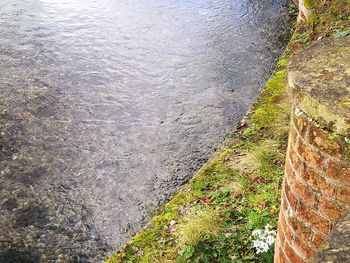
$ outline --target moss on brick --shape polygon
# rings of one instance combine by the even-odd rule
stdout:
[[[316,0],[303,0],[304,6],[309,9],[314,9],[318,3],[320,1]]]

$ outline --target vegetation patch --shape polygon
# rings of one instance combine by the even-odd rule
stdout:
[[[296,26],[295,33],[292,40],[292,50],[296,52],[302,50],[313,42],[320,38],[332,36],[335,37],[340,37],[350,35],[350,0],[304,0],[305,6],[310,9],[310,14],[308,20],[300,23]]]
[[[276,228],[279,209],[280,192],[287,139],[289,119],[289,109],[285,86],[285,69],[288,59],[287,55],[280,60],[279,65],[253,109],[241,123],[239,128],[226,139],[215,155],[195,176],[189,183],[185,186],[165,205],[158,211],[156,216],[119,252],[112,255],[106,262],[110,263],[123,262],[255,262],[269,261],[262,255],[255,254],[252,244],[252,230],[259,228],[263,228],[267,223]]]
[[[295,32],[285,53],[279,61],[273,74],[255,105],[238,126],[224,142],[209,162],[166,204],[157,211],[155,217],[127,244],[119,252],[112,254],[105,263],[132,262],[175,262],[179,263],[194,262],[222,263],[231,262],[239,263],[248,262],[273,262],[273,251],[258,254],[253,246],[254,238],[252,234],[254,230],[263,228],[268,224],[276,229],[278,218],[281,187],[288,133],[290,107],[285,85],[286,69],[290,56],[309,45],[320,37],[331,36],[341,36],[350,33],[350,0],[309,0],[307,4],[312,10],[311,21],[295,25]]]

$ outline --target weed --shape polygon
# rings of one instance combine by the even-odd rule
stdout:
[[[180,224],[176,226],[177,230],[176,233],[177,239],[177,243],[179,247],[191,246],[195,246],[200,242],[212,237],[217,237],[223,229],[223,218],[219,211],[209,207],[205,208],[201,208],[200,210],[190,214],[186,216]]]

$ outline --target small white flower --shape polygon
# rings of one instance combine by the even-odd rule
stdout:
[[[258,229],[257,229],[252,232],[252,236],[254,236],[255,237],[253,241],[253,246],[255,249],[257,254],[263,253],[264,252],[268,252],[270,248],[274,243],[275,241],[276,231],[272,230],[272,228],[268,223],[264,228],[264,230]]]
[[[275,241],[275,240],[274,236],[270,235],[266,237],[266,242],[269,246],[272,245]]]
[[[272,230],[268,231],[264,231],[265,235],[269,235],[276,236],[276,231]]]
[[[263,252],[267,252],[269,249],[269,245],[267,243],[263,243],[261,244],[262,250]]]
[[[262,230],[261,229],[257,229],[253,231],[252,234],[254,236],[261,236],[262,232]]]
[[[265,230],[268,231],[272,228],[268,223],[266,226],[265,224]]]

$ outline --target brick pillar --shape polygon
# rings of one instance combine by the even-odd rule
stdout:
[[[285,173],[282,191],[281,205],[275,250],[275,263],[284,262],[295,263],[307,261],[319,247],[330,231],[350,207],[350,88],[350,37],[335,39],[325,39],[318,42],[300,54],[294,56],[287,70],[287,81],[292,102],[293,110],[290,127],[289,140],[285,168]]]

